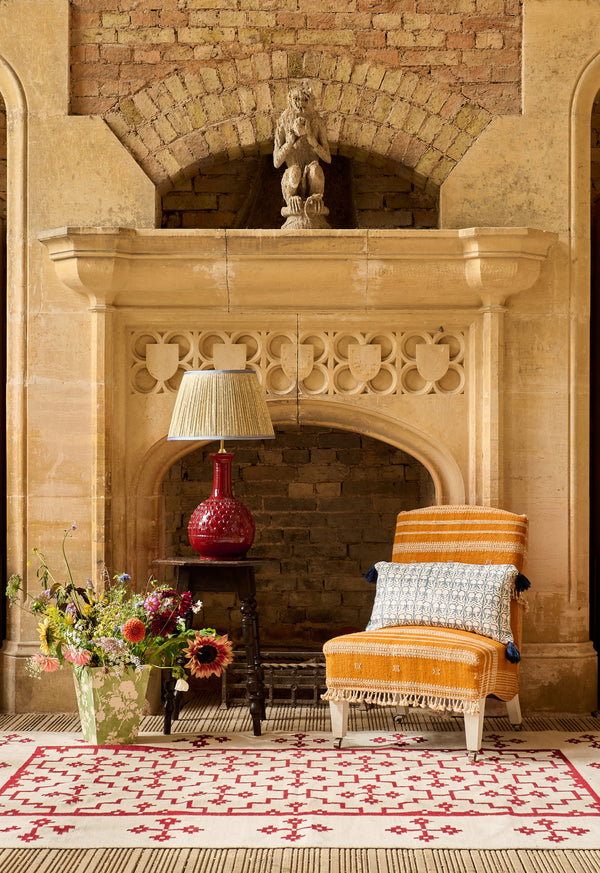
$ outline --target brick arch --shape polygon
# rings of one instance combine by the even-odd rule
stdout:
[[[278,69],[273,56],[261,55],[261,65],[253,58],[176,73],[135,93],[104,114],[105,121],[123,142],[163,193],[183,178],[193,175],[201,162],[211,156],[226,155],[230,160],[271,148],[276,120],[285,108],[289,86],[303,80],[312,86],[320,112],[325,119],[332,148],[346,154],[366,153],[403,165],[426,191],[434,193],[493,117],[487,110],[468,101],[461,93],[442,86],[430,76],[366,61],[355,61],[323,51],[304,54],[302,68],[290,75],[285,61]]]

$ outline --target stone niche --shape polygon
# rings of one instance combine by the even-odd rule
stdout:
[[[273,441],[227,444],[235,453],[233,465],[234,494],[251,510],[257,528],[251,556],[279,561],[275,570],[262,569],[259,578],[259,600],[262,642],[265,648],[319,649],[333,633],[363,630],[369,618],[375,589],[362,576],[375,561],[390,560],[397,512],[435,503],[434,483],[423,465],[398,448],[355,432],[307,426],[279,425]],[[212,491],[212,446],[204,446],[176,461],[163,477],[161,492],[165,555],[194,555],[187,537],[187,523],[194,507]],[[241,639],[240,611],[234,595],[205,594],[202,622],[228,632],[233,639]]]
[[[504,321],[517,296],[541,283],[557,234],[526,228],[470,228],[458,230],[332,230],[297,232],[254,230],[138,230],[119,228],[62,228],[39,235],[62,282],[88,299],[93,336],[92,431],[100,435],[92,478],[92,558],[127,568],[143,581],[153,570],[153,559],[185,548],[186,513],[205,496],[210,484],[209,445],[169,443],[166,438],[177,387],[185,369],[249,367],[258,372],[278,437],[268,445],[240,449],[235,484],[239,496],[258,510],[259,534],[255,548],[279,559],[279,572],[267,582],[273,597],[279,597],[281,579],[302,551],[284,616],[272,616],[265,602],[265,621],[296,620],[303,626],[304,642],[319,645],[344,594],[352,613],[340,622],[342,627],[362,624],[367,607],[361,572],[390,549],[395,511],[426,503],[482,503],[523,512],[522,500],[508,484],[504,411],[513,378],[505,368]],[[523,649],[529,665],[523,686],[524,704],[531,709],[560,708],[560,696],[576,674],[591,702],[595,657],[589,641],[555,644],[539,624]],[[346,520],[332,537],[340,501],[350,500],[351,470],[379,469],[375,457],[389,459],[385,493],[363,493],[374,521],[359,550],[348,543]],[[348,441],[347,452],[362,451],[356,464],[333,461],[328,472],[309,455],[338,449],[318,445],[324,439]],[[327,515],[329,529],[298,523],[286,529],[273,519],[278,502],[280,511]],[[263,490],[287,451],[299,453],[294,476],[278,478],[285,495]],[[530,550],[530,572],[544,579],[544,551],[534,537]],[[312,614],[295,612],[317,589],[320,597]],[[223,620],[232,623],[233,604],[211,604]],[[419,492],[399,488],[419,469]],[[535,524],[543,506],[526,510]],[[317,567],[324,559],[332,577]]]

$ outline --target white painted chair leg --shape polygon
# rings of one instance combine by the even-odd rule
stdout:
[[[479,713],[469,714],[464,714],[464,718],[467,752],[470,761],[475,762],[481,749],[486,698],[479,699]]]
[[[404,718],[408,715],[409,711],[409,706],[397,706],[397,713],[393,716],[394,724],[401,724]]]
[[[331,724],[333,736],[337,742],[338,748],[341,748],[342,739],[347,733],[349,710],[349,702],[345,700],[335,701],[329,701],[330,710]]]
[[[511,700],[506,702],[506,705],[509,722],[514,730],[519,730],[521,726],[522,717],[519,698],[517,693]]]

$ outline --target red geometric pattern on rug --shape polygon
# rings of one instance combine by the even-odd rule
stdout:
[[[354,832],[359,845],[364,845],[364,833],[378,833],[381,845],[459,846],[474,829],[510,830],[519,845],[586,845],[600,827],[600,796],[560,749],[524,748],[518,737],[487,736],[481,762],[469,764],[462,748],[425,748],[423,738],[396,736],[397,746],[382,747],[383,738],[370,738],[370,748],[332,748],[330,738],[299,734],[271,739],[271,747],[234,748],[235,741],[227,737],[201,737],[174,741],[169,744],[97,747],[79,744],[36,747],[0,789],[1,833],[16,845],[42,845],[67,832],[71,843],[84,846],[99,818],[108,821],[115,845],[238,845],[313,845],[354,845],[341,831]],[[596,748],[599,738],[592,734],[570,740],[587,748]]]

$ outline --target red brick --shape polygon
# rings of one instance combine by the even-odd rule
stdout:
[[[120,11],[123,0],[73,0],[72,4],[72,14],[79,11]]]
[[[381,0],[381,2],[372,2],[372,0],[358,0],[358,10],[375,14],[401,12],[415,12],[417,0]]]
[[[111,45],[101,45],[98,50],[103,61],[116,64],[130,61],[132,54],[131,48],[127,46]]]
[[[80,9],[74,7],[72,12],[71,21],[71,29],[75,37],[80,29],[91,27],[99,27],[101,24],[101,16],[100,12],[92,11],[87,11]]]
[[[372,62],[384,64],[394,67],[399,64],[399,53],[397,49],[385,49],[367,49],[365,56],[366,59]]]
[[[154,67],[158,67],[162,60],[162,55],[160,50],[155,48],[153,49],[146,47],[134,47],[131,50],[131,58],[134,64],[144,64],[151,65]]]
[[[159,10],[152,10],[136,9],[132,9],[130,18],[132,27],[145,26],[143,27],[152,26],[156,26],[160,24]]]
[[[472,49],[475,45],[475,33],[449,33],[447,37],[447,42],[446,44],[448,49]]]
[[[357,46],[369,49],[383,49],[386,45],[386,40],[385,33],[374,31],[365,31],[357,33]]]

